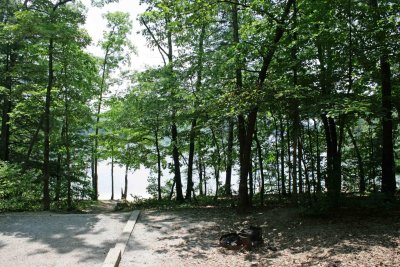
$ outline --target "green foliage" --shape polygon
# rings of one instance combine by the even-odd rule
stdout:
[[[132,210],[141,209],[171,210],[188,209],[204,208],[221,207],[233,207],[234,200],[230,198],[223,198],[215,200],[214,196],[197,196],[195,200],[188,202],[179,203],[173,200],[164,199],[160,201],[154,198],[147,199],[137,196],[133,196],[133,200],[127,203],[126,209]]]
[[[41,190],[40,177],[40,172],[34,169],[24,170],[21,165],[0,161],[0,211],[13,211],[36,210],[40,209]]]

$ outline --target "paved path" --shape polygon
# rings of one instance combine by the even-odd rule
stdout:
[[[83,214],[58,214],[42,212],[40,213],[13,213],[0,215],[0,266],[23,267],[55,267],[72,266],[76,267],[83,266],[87,267],[96,266],[101,266],[110,248],[114,247],[131,213]]]

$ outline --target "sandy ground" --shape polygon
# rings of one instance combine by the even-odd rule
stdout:
[[[9,213],[0,215],[0,266],[31,267],[45,267],[49,266],[53,267],[72,266],[101,266],[110,248],[114,246],[130,214],[126,213],[86,214],[60,214],[42,212],[38,213]]]
[[[141,266],[219,266],[330,266],[400,266],[400,216],[376,217],[367,217],[347,216],[343,218],[325,219],[315,219],[300,217],[297,211],[290,209],[275,209],[256,213],[251,216],[240,217],[234,211],[227,209],[213,209],[171,211],[167,212],[153,211],[143,211],[136,225],[125,252],[120,266],[124,267]],[[219,247],[218,242],[221,235],[227,232],[240,230],[244,222],[259,226],[263,228],[264,245],[250,251],[242,250],[234,251]]]

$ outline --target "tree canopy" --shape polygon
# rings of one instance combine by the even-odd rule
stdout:
[[[105,54],[98,59],[87,51],[91,38],[83,28],[86,10],[80,1],[64,0],[0,1],[0,99],[2,107],[0,149],[0,199],[11,205],[30,202],[47,210],[64,201],[69,209],[73,208],[75,200],[98,197],[98,160],[103,159],[126,168],[125,185],[122,195],[126,200],[128,171],[144,166],[151,169],[148,190],[156,199],[175,198],[179,203],[194,200],[201,195],[212,195],[216,200],[237,195],[237,206],[240,212],[249,211],[253,205],[267,205],[267,195],[274,195],[290,199],[296,204],[313,204],[325,199],[330,207],[340,207],[342,196],[349,193],[363,196],[380,192],[389,200],[393,198],[399,185],[400,159],[399,134],[400,88],[400,2],[393,0],[323,0],[316,2],[300,0],[270,1],[248,0],[140,0],[147,10],[138,17],[141,29],[132,29],[132,18],[122,11],[103,14],[108,24],[102,39],[97,45]],[[138,72],[132,71],[130,57],[134,52],[135,40],[129,40],[131,31],[140,31],[149,46],[161,55],[163,63]],[[115,1],[96,1],[92,5],[102,6]]]

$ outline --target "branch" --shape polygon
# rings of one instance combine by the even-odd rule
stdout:
[[[163,49],[158,40],[157,40],[152,32],[148,26],[143,18],[140,18],[140,20],[146,28],[149,33],[151,36],[153,40],[156,44],[159,50],[161,55],[162,55],[163,52],[167,57],[168,55],[168,53]],[[163,58],[164,60],[164,57]],[[164,61],[165,63],[165,60]]]
[[[261,88],[266,78],[267,72],[268,69],[276,50],[277,46],[285,31],[283,24],[288,16],[292,5],[295,3],[295,0],[288,0],[285,6],[285,8],[280,20],[275,30],[275,33],[272,45],[271,45],[269,50],[267,54],[263,57],[263,63],[260,71],[258,80],[258,84],[261,90]]]
[[[61,0],[61,1],[54,5],[53,10],[54,11],[60,6],[64,5],[69,2],[74,1],[72,0]]]

